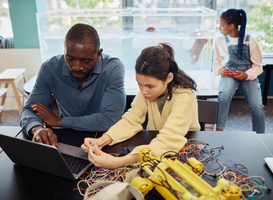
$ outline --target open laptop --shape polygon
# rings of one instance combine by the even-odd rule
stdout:
[[[264,159],[266,163],[270,169],[273,174],[273,157],[268,157],[264,158]]]
[[[72,180],[78,179],[92,164],[88,160],[88,154],[81,149],[81,148],[61,143],[59,143],[59,148],[54,147],[49,145],[34,142],[27,140],[0,134],[0,146],[9,157],[14,163],[38,170],[44,172],[65,178]]]

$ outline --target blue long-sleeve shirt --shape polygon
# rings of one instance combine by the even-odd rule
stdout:
[[[43,63],[37,77],[35,85],[21,113],[20,125],[25,133],[29,134],[31,128],[38,125],[43,125],[42,119],[34,114],[30,109],[32,104],[37,103],[42,103],[48,107],[50,103],[51,96],[53,95],[57,102],[62,119],[61,124],[61,128],[69,128],[81,131],[96,131],[105,132],[120,119],[124,111],[125,105],[124,79],[125,69],[123,64],[119,59],[111,57],[105,54],[102,54],[89,76],[84,81],[81,89],[78,89],[78,82],[72,75],[66,63],[63,55],[56,56]]]

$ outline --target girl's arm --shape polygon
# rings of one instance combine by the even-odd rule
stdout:
[[[139,92],[131,105],[132,107],[123,115],[121,120],[120,120],[114,125],[104,134],[100,138],[96,139],[90,138],[86,138],[84,142],[81,147],[84,151],[88,152],[88,159],[97,167],[101,167],[114,169],[129,164],[137,163],[139,159],[139,155],[138,152],[124,156],[120,157],[115,157],[100,150],[106,145],[112,145],[130,138],[138,132],[143,130],[142,124],[144,123],[147,111],[147,106],[146,101],[141,92]],[[96,150],[94,154],[91,146],[95,146]]]
[[[147,109],[147,101],[144,97],[140,91],[135,98],[131,105],[131,108],[123,115],[121,120],[111,127],[105,134],[109,135],[112,139],[113,141],[108,145],[112,145],[123,141],[132,137],[137,133],[142,130],[143,130],[142,124],[144,123],[146,117]]]
[[[213,70],[216,76],[217,75],[226,76],[228,75],[223,72],[224,69],[228,69],[229,68],[225,68],[226,63],[228,62],[229,58],[228,48],[226,43],[225,38],[224,36],[221,37],[217,38],[215,42],[214,58],[213,63]]]
[[[223,68],[221,64],[222,58],[219,52],[217,45],[215,44],[214,60],[213,61],[213,69],[214,73],[216,76],[221,75],[221,71],[219,70],[223,70]]]
[[[133,164],[138,162],[139,158],[139,154],[137,153],[133,154],[129,154],[125,156],[117,157],[115,157],[100,150],[100,149],[96,144],[95,146],[96,152],[95,150],[94,154],[92,149],[90,149],[88,154],[88,158],[96,167],[100,167],[104,168],[113,169],[125,166],[129,164]]]
[[[262,55],[258,43],[253,49],[250,54],[250,58],[252,62],[253,63],[251,68],[250,69],[246,71],[247,76],[248,74],[247,80],[253,80],[257,78],[263,71],[262,64]]]

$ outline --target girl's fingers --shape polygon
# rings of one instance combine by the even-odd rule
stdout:
[[[100,156],[102,152],[98,146],[99,145],[95,145],[93,146],[95,150],[96,151],[93,151],[95,155]]]
[[[84,145],[89,149],[91,147],[92,143],[92,139],[90,138],[85,138],[84,141]]]
[[[82,144],[81,147],[85,152],[89,152],[89,148],[86,148],[88,147],[84,144]]]

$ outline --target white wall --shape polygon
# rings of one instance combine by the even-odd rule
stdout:
[[[5,69],[10,68],[23,68],[27,69],[25,74],[27,79],[28,80],[38,73],[39,69],[40,69],[41,63],[40,49],[36,48],[38,49],[0,49],[0,73],[4,71]],[[11,86],[10,86],[8,92],[4,110],[17,109],[18,109],[13,93]],[[18,83],[18,87],[23,91],[23,83],[19,81]],[[23,104],[23,100],[22,98],[22,102]],[[3,85],[0,86],[3,87]]]

